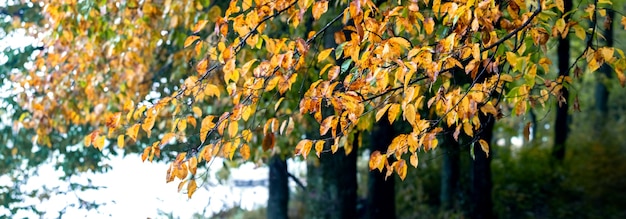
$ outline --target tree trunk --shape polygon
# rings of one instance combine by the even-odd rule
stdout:
[[[492,187],[490,163],[494,147],[490,147],[489,155],[483,151],[479,142],[475,142],[473,145],[473,149],[475,158],[472,162],[471,171],[472,175],[471,179],[472,185],[471,197],[472,196],[471,218],[478,219],[485,219],[494,218],[492,207],[492,200],[491,191]],[[493,135],[493,127],[496,119],[491,115],[488,116],[480,115],[480,119],[482,126],[478,138],[484,140],[492,145],[491,143]]]
[[[342,146],[335,154],[328,152],[322,153],[320,159],[310,159],[308,163],[307,172],[307,190],[308,196],[307,213],[306,218],[315,219],[321,218],[326,219],[356,218],[357,185],[356,170],[356,148],[347,156]]]
[[[562,161],[565,156],[566,147],[565,144],[568,134],[568,105],[569,92],[564,86],[561,90],[561,98],[558,99],[556,114],[554,147],[552,154],[557,161]],[[559,76],[569,76],[569,70],[570,46],[569,37],[559,40],[558,51],[558,60]],[[565,13],[572,10],[572,0],[565,0],[564,3]],[[565,16],[566,23],[569,18],[569,16]]]
[[[278,219],[284,219],[288,218],[288,203],[289,197],[288,178],[287,165],[286,161],[277,154],[271,157],[269,163],[269,196],[267,206],[267,218]]]
[[[605,78],[612,78],[612,71],[610,67],[605,63],[600,70],[603,74],[599,74],[598,80],[596,84],[595,99],[596,100],[595,104],[596,108],[599,112],[601,118],[605,118],[605,117],[608,112],[608,99],[609,93],[607,87],[605,83]],[[616,13],[612,10],[607,10],[607,15],[604,19],[608,19],[609,25],[605,27],[604,35],[607,48],[613,46],[613,34],[612,23]],[[605,123],[601,121],[598,121],[599,125]]]
[[[441,172],[441,187],[440,196],[441,208],[446,211],[456,209],[458,209],[459,205],[457,198],[460,191],[459,189],[460,171],[460,145],[454,138],[450,129],[444,136],[443,142],[439,145],[443,152],[443,161]]]
[[[365,209],[366,209],[366,214],[365,218],[374,219],[392,219],[396,218],[395,211],[395,204],[394,177],[392,176],[385,180],[385,170],[382,173],[377,170],[369,171],[368,192],[367,201]],[[385,152],[392,141],[395,135],[393,127],[386,118],[388,117],[383,115],[383,119],[376,123],[376,126],[371,134],[371,152],[377,151]]]

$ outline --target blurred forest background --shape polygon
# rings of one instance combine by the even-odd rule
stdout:
[[[491,151],[491,214],[485,217],[510,218],[626,218],[626,90],[621,87],[608,68],[604,67],[602,71],[577,78],[571,89],[576,90],[578,105],[567,110],[566,132],[556,131],[557,104],[553,99],[546,108],[534,108],[526,115],[517,117],[505,109],[505,117],[495,123]],[[307,175],[293,175],[287,172],[286,162],[277,156],[269,160],[270,175],[268,179],[270,197],[267,207],[251,210],[237,207],[226,209],[213,215],[197,215],[197,217],[232,218],[461,218],[469,217],[475,209],[476,195],[472,189],[473,177],[469,142],[452,143],[447,136],[440,136],[441,148],[420,154],[418,170],[410,170],[404,182],[394,175],[385,180],[383,174],[368,169],[369,154],[380,145],[388,145],[395,135],[407,132],[407,126],[399,123],[391,125],[380,122],[369,132],[360,133],[362,143],[357,152],[346,156],[323,154],[321,159],[297,160],[307,163]],[[109,167],[97,165],[109,156],[118,156],[139,150],[120,151],[112,149],[105,153],[95,150],[66,147],[33,147],[32,139],[21,136],[32,136],[34,130],[24,129],[15,130],[12,121],[18,121],[25,111],[15,102],[10,74],[26,70],[40,47],[36,44],[17,48],[4,44],[0,64],[0,175],[11,178],[12,184],[0,185],[0,208],[8,209],[12,213],[22,210],[41,212],[46,210],[33,207],[14,207],[26,197],[46,197],[59,192],[44,188],[33,191],[23,191],[21,186],[37,173],[37,167],[63,154],[64,159],[54,159],[53,164],[68,177],[89,171],[99,173],[106,172]],[[9,1],[0,5],[0,37],[5,44],[12,44],[13,40],[24,40],[18,22],[37,24],[43,19],[38,5],[23,1]],[[602,29],[606,40],[603,44],[626,49],[626,32],[617,22],[599,21],[614,27]],[[87,129],[72,129],[66,135],[52,136],[54,144],[72,145],[82,141]],[[565,136],[566,151],[563,159],[554,153],[556,135]],[[619,17],[625,9],[624,2],[614,1],[613,5]],[[171,47],[180,47],[186,35],[173,31],[177,44]],[[88,184],[78,185],[71,187],[76,190],[99,189]],[[584,49],[584,45],[573,42],[570,50],[579,53]],[[97,208],[99,203],[86,203],[84,207]],[[236,168],[239,163],[227,163],[228,168]],[[615,18],[616,13],[610,10],[607,17]],[[288,188],[290,181],[296,182],[297,186]],[[220,177],[229,178],[226,169]],[[551,50],[551,57],[558,57],[556,51]]]

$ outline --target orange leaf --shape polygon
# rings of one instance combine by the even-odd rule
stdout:
[[[326,118],[325,118],[320,125],[320,135],[325,135],[331,127],[334,116],[330,116]]]
[[[410,161],[411,165],[415,167],[416,169],[418,165],[418,158],[417,153],[413,153],[410,157]]]
[[[394,124],[393,123],[397,117],[399,113],[400,109],[400,105],[398,104],[391,104],[391,106],[388,111],[388,117],[390,124]]]
[[[406,177],[407,171],[407,166],[405,160],[401,159],[399,161],[393,162],[396,164],[392,166],[396,167],[395,168],[396,172],[400,177],[403,181]]]
[[[315,144],[315,149],[317,157],[320,158],[322,152],[324,147],[325,141],[323,140],[318,140]]]
[[[188,47],[195,42],[195,41],[199,39],[201,37],[194,35],[190,35],[192,36],[189,36],[185,39],[184,44],[184,48],[187,48]]]
[[[108,114],[106,120],[106,126],[110,128],[115,128],[119,125],[121,114],[121,112],[119,112],[112,114]]]
[[[314,19],[314,20],[318,20],[321,16],[323,14],[327,12],[328,6],[328,1],[326,0],[322,0],[324,1],[319,1],[315,2],[312,8],[312,12]]]
[[[241,147],[240,149],[240,153],[243,159],[246,161],[249,159],[250,155],[250,149],[248,145],[244,143]]]
[[[194,156],[189,159],[189,169],[192,175],[195,175],[197,170],[197,158]]]
[[[370,156],[369,162],[369,166],[370,170],[378,169],[380,173],[381,172],[382,174],[382,170],[386,162],[386,156],[383,155],[379,152],[381,151],[374,151]]]
[[[427,34],[431,34],[433,32],[434,28],[434,21],[432,17],[429,17],[424,20],[424,28]]]
[[[187,123],[191,124],[195,129],[196,126],[196,121],[195,117],[191,116],[187,116]]]
[[[143,163],[144,162],[145,162],[146,159],[151,152],[152,148],[153,147],[146,147],[143,152],[141,158]]]
[[[188,188],[188,198],[191,198],[194,192],[196,191],[197,187],[196,181],[192,179],[192,180],[189,181]]]
[[[149,109],[147,112],[147,115],[145,119],[142,124],[142,129],[147,133],[148,137],[149,137],[151,133],[151,129],[152,129],[155,123],[156,116],[154,111],[153,109]]]
[[[273,148],[275,143],[274,134],[271,132],[270,132],[265,135],[265,136],[262,143],[262,148],[265,152],[266,151]]]
[[[481,139],[480,138],[479,143],[480,145],[482,150],[486,153],[487,157],[489,156],[489,146],[487,142],[485,140]]]
[[[129,128],[126,133],[129,137],[131,137],[135,142],[137,139],[138,132],[139,130],[139,126],[141,125],[137,124],[135,124]]]
[[[164,145],[168,143],[169,143],[172,138],[175,138],[175,133],[166,133],[162,139],[161,140],[160,145]]]
[[[192,29],[193,33],[197,33],[201,31],[201,29],[205,27],[208,22],[208,20],[201,20],[197,23],[196,23]]]
[[[311,149],[312,145],[312,141],[307,139],[303,139],[305,140],[301,140],[297,145],[295,151],[295,155],[302,155],[305,160],[306,160],[307,156]]]
[[[214,116],[208,115],[210,116],[207,116],[203,119],[201,124],[200,139],[202,143],[204,143],[206,139],[208,132],[215,127],[215,124],[213,122]]]

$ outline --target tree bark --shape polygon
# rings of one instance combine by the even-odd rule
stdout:
[[[366,207],[366,214],[365,218],[374,219],[392,219],[396,218],[395,211],[395,198],[394,177],[392,176],[385,180],[385,170],[382,173],[377,170],[369,171],[368,192]],[[376,123],[376,126],[371,134],[371,152],[377,151],[385,152],[392,141],[395,135],[393,127],[386,118],[388,117],[383,115],[383,119]]]
[[[442,210],[450,210],[457,209],[459,204],[457,199],[459,193],[460,167],[460,146],[457,140],[453,138],[452,130],[449,130],[444,136],[443,142],[439,145],[443,152],[443,157],[441,173],[441,182],[440,201]]]
[[[555,127],[555,136],[552,157],[558,161],[562,161],[565,156],[566,147],[565,142],[568,135],[568,128],[569,124],[568,119],[568,106],[569,92],[564,86],[561,90],[561,98],[559,98],[557,105]],[[559,40],[559,44],[557,49],[558,53],[558,60],[559,76],[569,76],[569,72],[570,44],[569,37]],[[572,0],[565,0],[564,3],[565,13],[572,10]],[[569,18],[569,16],[565,16],[566,23]]]
[[[320,218],[329,219],[356,218],[357,187],[356,166],[356,146],[349,155],[345,155],[345,152],[342,146],[335,154],[328,153],[322,153],[319,160],[311,159],[308,164],[307,171],[307,190],[308,196],[307,213],[306,218],[316,219]]]
[[[609,94],[604,78],[612,78],[612,71],[610,67],[605,63],[600,70],[603,73],[598,75],[598,80],[596,84],[595,98],[596,102],[595,106],[603,118],[608,112],[608,100]],[[607,47],[613,47],[613,32],[612,23],[616,13],[612,10],[607,10],[605,19],[608,19],[609,25],[604,28],[606,28],[604,32],[605,42]],[[599,121],[600,124],[605,124],[601,121]]]
[[[472,175],[471,179],[472,185],[471,197],[472,196],[471,218],[478,219],[485,219],[494,218],[492,207],[492,187],[490,163],[494,148],[490,146],[489,155],[483,151],[479,142],[475,142],[473,145],[473,149],[475,158],[472,162],[471,171]],[[481,132],[478,134],[480,139],[484,140],[492,145],[491,143],[493,135],[493,127],[496,119],[491,115],[488,116],[480,115],[481,126]]]
[[[289,194],[288,179],[287,164],[285,160],[280,157],[277,153],[270,158],[269,167],[269,196],[267,206],[267,218],[280,219],[288,219],[288,206]]]

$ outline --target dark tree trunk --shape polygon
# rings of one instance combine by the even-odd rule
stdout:
[[[441,172],[441,184],[440,199],[442,210],[449,210],[458,209],[460,203],[458,200],[460,189],[459,191],[460,169],[460,146],[453,136],[452,130],[448,130],[444,136],[443,142],[439,145],[443,152],[443,161]]]
[[[289,196],[288,179],[287,164],[285,160],[280,157],[280,155],[274,155],[270,158],[269,167],[269,196],[267,206],[267,218],[280,219],[284,219],[288,218],[288,204]]]
[[[596,100],[595,105],[600,114],[601,118],[604,118],[608,112],[608,100],[609,94],[604,78],[612,78],[612,71],[610,67],[605,63],[600,69],[602,74],[598,75],[598,81],[596,84],[595,100]],[[612,23],[616,13],[612,10],[607,10],[607,15],[604,19],[608,19],[609,25],[605,27],[604,35],[607,48],[613,46],[613,32]],[[601,124],[604,123],[601,121],[597,121]]]
[[[308,164],[307,171],[307,190],[308,196],[307,213],[306,218],[315,219],[321,218],[328,219],[356,218],[357,187],[356,168],[356,148],[347,156],[342,146],[335,154],[328,152],[322,153],[320,159],[311,159]]]
[[[555,133],[554,146],[552,154],[557,161],[562,161],[565,156],[566,147],[565,144],[568,134],[568,108],[569,91],[565,88],[561,88],[561,98],[559,98],[557,105],[555,127]],[[569,70],[570,46],[569,37],[559,40],[559,44],[557,49],[558,53],[558,62],[559,76],[569,76]],[[572,0],[565,0],[564,3],[565,13],[572,10]],[[568,16],[564,19],[567,21],[570,17]]]
[[[385,180],[385,169],[382,173],[377,170],[369,171],[368,194],[367,201],[365,209],[366,210],[366,214],[365,218],[374,219],[392,219],[396,218],[395,211],[395,204],[394,177],[392,176]],[[387,119],[387,115],[382,117],[384,118],[377,122],[371,135],[371,152],[378,150],[384,153],[387,149],[395,135],[393,127]]]
[[[493,147],[490,147],[490,151],[489,155],[483,151],[479,142],[474,142],[473,147],[475,158],[472,162],[471,171],[471,180],[472,184],[471,199],[472,202],[471,207],[471,218],[478,219],[485,219],[494,218],[492,207],[492,193],[491,191],[492,187],[490,163],[491,159],[491,154],[493,154]],[[479,135],[479,139],[482,139],[491,144],[493,133],[493,127],[496,119],[490,115],[488,116],[480,115],[480,119],[482,126]]]

